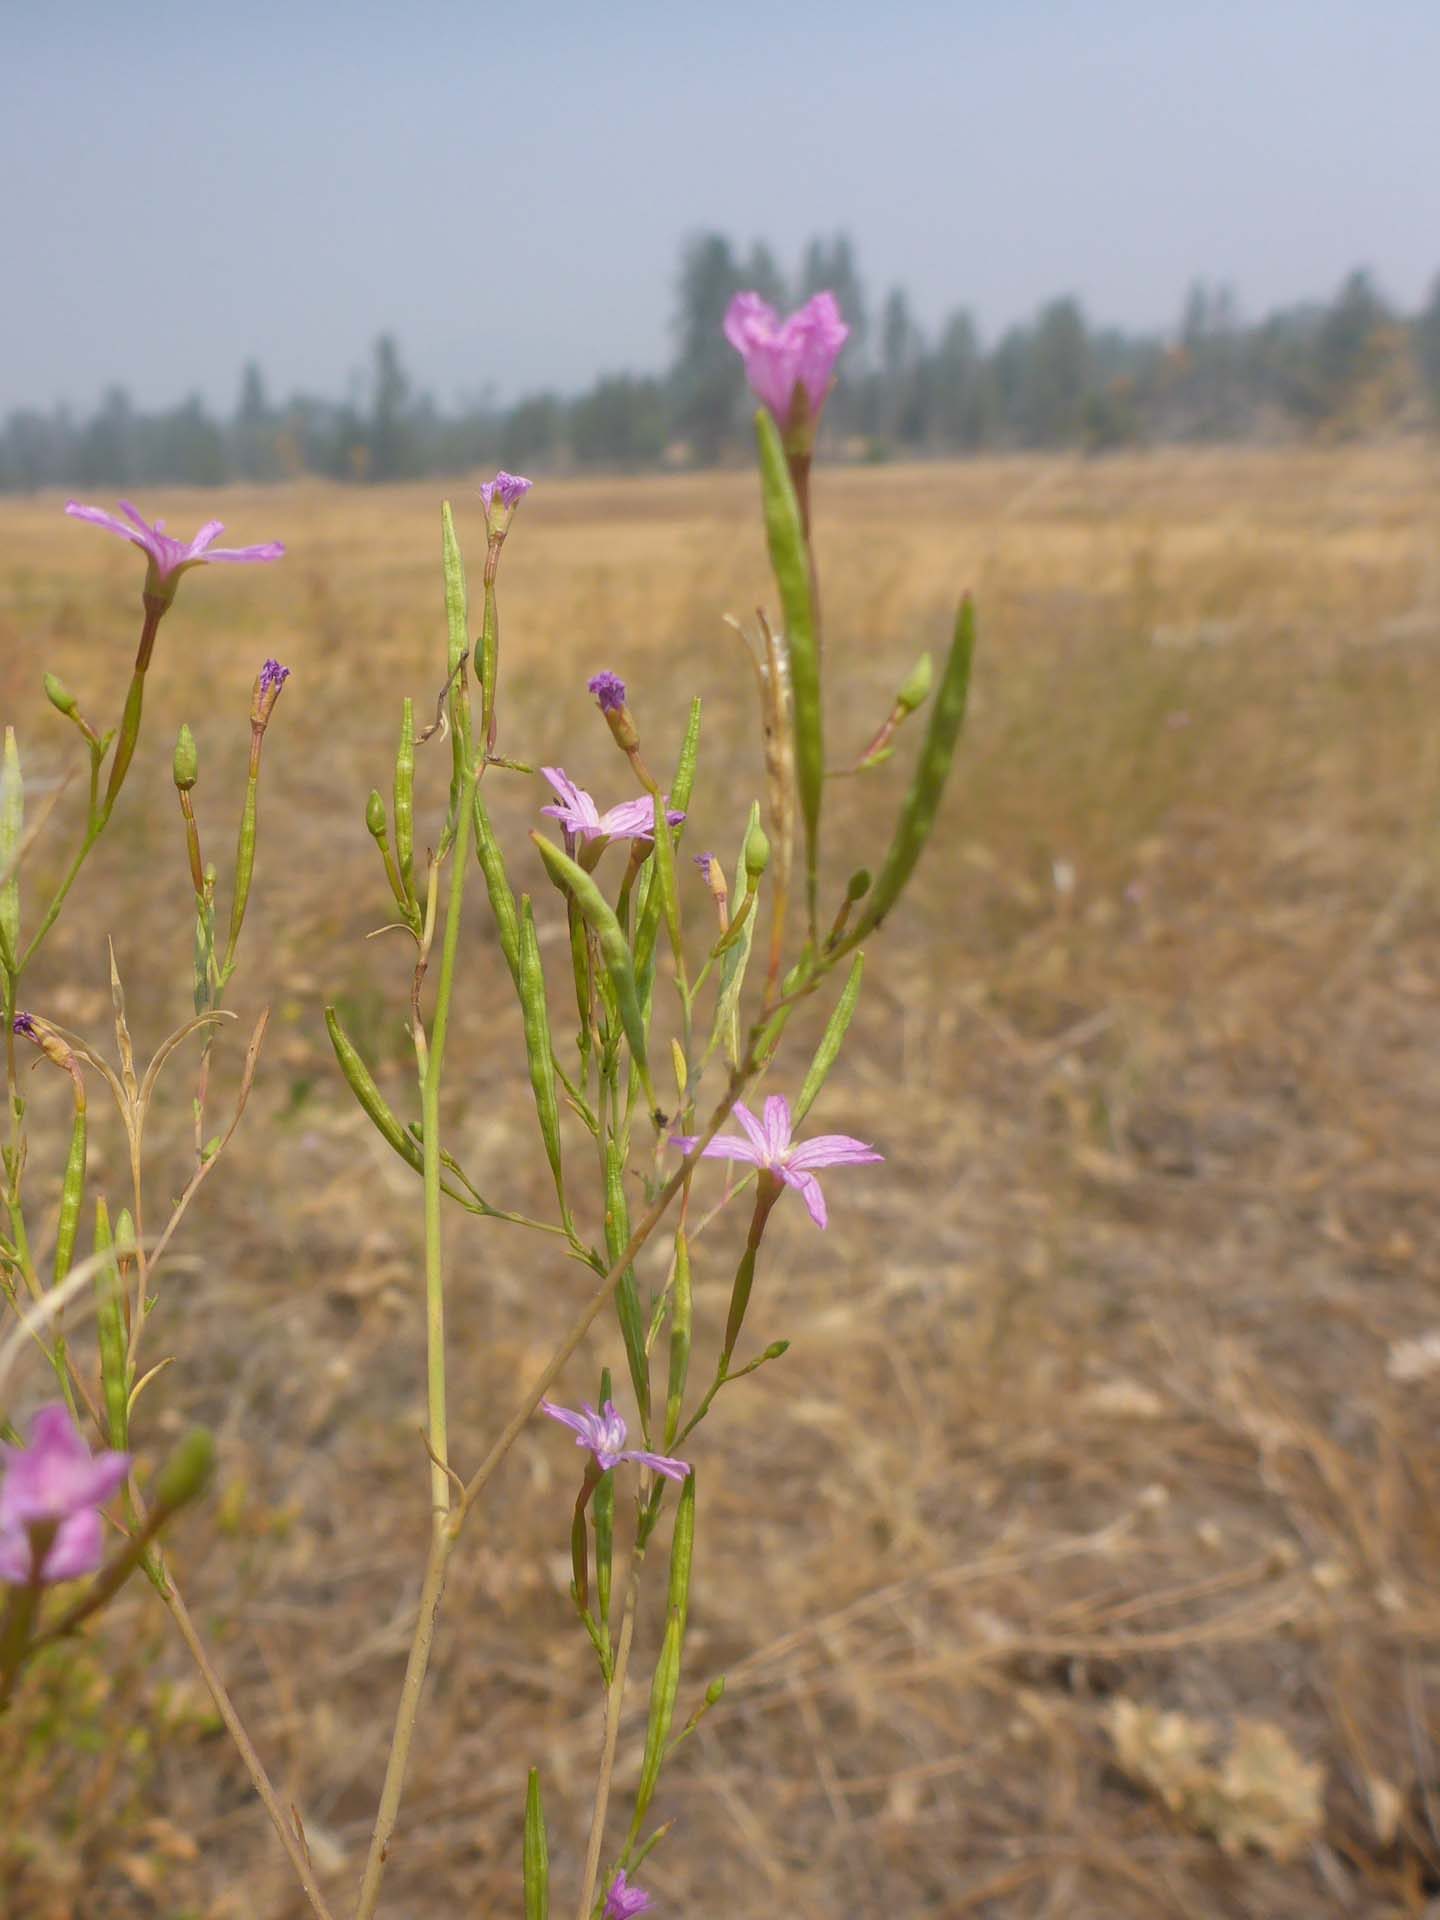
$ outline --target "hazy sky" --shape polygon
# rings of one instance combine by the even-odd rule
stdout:
[[[228,408],[246,356],[258,357],[277,396],[302,388],[339,395],[380,329],[395,330],[411,373],[446,402],[492,383],[505,398],[545,382],[575,388],[603,369],[658,368],[667,356],[676,248],[699,225],[771,240],[788,266],[810,232],[848,227],[872,290],[902,281],[926,325],[965,302],[992,331],[1056,292],[1077,291],[1094,317],[1133,326],[1170,323],[1194,273],[1232,280],[1248,313],[1331,289],[1353,263],[1369,263],[1392,298],[1413,306],[1440,265],[1440,0],[1048,0],[833,0],[579,3],[251,0],[226,8],[112,0],[0,0],[0,406],[92,401],[116,378],[148,405],[198,390]]]

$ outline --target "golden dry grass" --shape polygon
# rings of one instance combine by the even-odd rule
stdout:
[[[797,1344],[706,1426],[690,1672],[730,1686],[661,1795],[678,1826],[648,1876],[667,1915],[1224,1917],[1423,1914],[1440,1889],[1438,1373],[1394,1365],[1397,1346],[1440,1325],[1434,1227],[1439,1104],[1440,472],[1421,446],[1314,453],[1179,453],[1093,464],[1023,460],[824,475],[816,496],[836,741],[864,739],[918,648],[942,639],[957,586],[976,589],[982,640],[968,743],[935,848],[873,959],[851,1048],[825,1096],[825,1123],[879,1138],[888,1167],[836,1184],[828,1238],[782,1208],[752,1320]],[[419,1575],[424,1518],[416,1186],[362,1123],[333,1071],[319,1010],[333,996],[403,1102],[402,959],[364,934],[385,916],[362,800],[381,784],[399,695],[433,696],[443,644],[434,492],[229,494],[219,510],[238,538],[284,537],[282,568],[186,582],[154,677],[145,768],[31,999],[65,1023],[103,1033],[102,934],[113,930],[136,1025],[153,1043],[188,1010],[189,903],[165,746],[183,717],[201,741],[200,820],[217,852],[232,830],[249,679],[267,651],[296,668],[270,740],[254,927],[239,1009],[277,1008],[256,1102],[191,1223],[151,1343],[181,1360],[150,1392],[155,1442],[196,1416],[219,1429],[224,1482],[175,1555],[239,1700],[342,1902],[361,1860]],[[582,689],[598,665],[624,671],[649,739],[673,738],[691,693],[705,697],[707,753],[694,845],[734,840],[733,796],[755,784],[749,682],[718,619],[767,591],[750,478],[548,484],[527,503],[502,571],[508,746],[609,788],[615,757]],[[24,1919],[291,1920],[301,1905],[161,1611],[137,1595],[72,1679],[33,1690],[7,1735],[12,1822],[0,1911]],[[512,1456],[454,1578],[388,1902],[413,1920],[516,1913],[524,1767],[546,1771],[557,1890],[571,1885],[599,1731],[588,1652],[565,1599],[569,1461],[538,1431]],[[51,498],[0,509],[0,717],[19,721],[33,776],[63,771],[69,741],[37,690],[50,665],[98,712],[117,704],[127,671],[137,569],[121,544],[66,522]],[[1256,1847],[1234,1854],[1116,1766],[1114,1703],[1276,1726],[1325,1779],[1323,1826],[1284,1861]],[[473,1457],[584,1282],[528,1240],[454,1224],[454,1451]],[[544,1206],[516,1036],[478,902],[449,1123],[483,1189]],[[904,776],[835,788],[837,865],[871,855]],[[738,1221],[723,1224],[700,1265],[697,1310],[721,1315]],[[517,778],[498,804],[513,845],[538,797]],[[187,1117],[176,1112],[156,1188],[182,1163]],[[636,1772],[643,1688],[635,1693],[621,1781]],[[212,512],[210,498],[165,502],[176,526]]]

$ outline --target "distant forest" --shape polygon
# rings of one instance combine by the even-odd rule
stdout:
[[[860,460],[1035,448],[1109,449],[1165,442],[1355,436],[1440,426],[1440,277],[1420,314],[1399,314],[1362,269],[1350,274],[1332,296],[1246,321],[1230,288],[1198,282],[1187,295],[1173,333],[1158,337],[1093,326],[1076,298],[1059,297],[988,344],[963,306],[928,336],[899,286],[873,301],[847,235],[812,240],[791,280],[762,243],[742,253],[723,234],[701,233],[685,244],[677,271],[673,362],[663,375],[606,374],[578,396],[539,391],[506,407],[482,401],[446,411],[408,376],[397,340],[383,335],[345,402],[305,395],[275,399],[258,364],[242,369],[234,414],[218,419],[196,395],[165,411],[141,412],[116,385],[87,420],[64,409],[13,411],[0,429],[0,490],[141,488],[153,483],[269,482],[311,473],[360,484],[501,465],[518,471],[703,466],[726,460],[744,445],[750,409],[738,359],[721,335],[722,316],[735,291],[755,287],[781,309],[831,287],[853,329],[823,429],[831,453]]]

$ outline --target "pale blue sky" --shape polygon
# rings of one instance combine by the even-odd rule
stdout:
[[[683,235],[701,225],[770,239],[788,265],[812,231],[850,228],[872,290],[903,281],[927,325],[963,302],[993,331],[1056,292],[1077,291],[1094,317],[1133,326],[1169,324],[1194,273],[1232,280],[1247,312],[1331,290],[1351,264],[1369,263],[1393,298],[1414,306],[1440,265],[1440,0],[1009,1],[923,0],[577,4],[258,0],[232,7],[0,0],[0,405],[90,402],[115,378],[150,405],[197,390],[228,408],[246,355],[258,356],[275,391],[340,392],[381,328],[397,332],[410,369],[444,401],[492,382],[506,398],[545,382],[576,388],[602,369],[659,367],[668,354],[674,260]]]

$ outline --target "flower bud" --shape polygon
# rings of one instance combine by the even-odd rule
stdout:
[[[68,690],[58,676],[50,672],[46,672],[43,678],[44,691],[52,706],[65,717],[78,720],[78,705],[76,699]]]
[[[215,1442],[210,1432],[203,1428],[195,1428],[185,1435],[162,1466],[153,1483],[154,1504],[163,1510],[173,1510],[198,1497],[203,1491],[213,1472],[216,1456]]]
[[[372,790],[366,804],[366,823],[368,831],[379,842],[387,837],[387,820],[384,802],[378,790]]]
[[[181,792],[188,792],[195,786],[198,776],[198,754],[195,740],[188,724],[182,724],[177,738],[173,760],[173,779],[175,787]]]
[[[766,870],[770,857],[770,843],[763,829],[757,823],[747,834],[744,849],[744,862],[747,878],[752,886]]]
[[[896,694],[895,706],[902,715],[908,715],[916,710],[928,697],[933,684],[933,664],[931,655],[928,651],[922,654],[902,683]]]
[[[639,735],[627,707],[625,683],[616,675],[608,671],[602,671],[591,678],[587,684],[588,690],[594,695],[618,745],[629,755],[639,748]]]
[[[870,888],[872,877],[868,868],[856,869],[847,883],[846,898],[847,904],[853,904],[859,901]]]
[[[724,1693],[726,1681],[723,1675],[711,1682],[707,1688],[704,1696],[707,1707],[712,1707],[718,1703]]]
[[[284,684],[290,676],[290,669],[269,657],[263,664],[254,684],[252,699],[251,720],[252,727],[263,730],[267,725]]]

